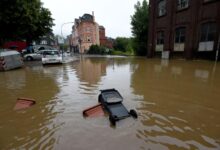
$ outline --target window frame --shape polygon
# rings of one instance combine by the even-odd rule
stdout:
[[[89,36],[87,36],[87,42],[92,42],[91,39],[91,37]]]
[[[156,45],[164,45],[165,36],[164,31],[157,31],[156,36]]]
[[[202,23],[200,26],[200,33],[199,42],[206,42],[215,41],[215,37],[217,30],[217,26],[216,22],[204,22],[206,23]]]
[[[186,35],[186,27],[177,27],[175,30],[175,34],[174,43],[177,44],[182,44],[186,42],[186,37],[185,39]]]
[[[167,8],[167,0],[159,0],[158,3],[157,7],[158,5],[158,12],[157,13],[158,17],[161,17],[166,15],[167,11],[166,6]]]
[[[177,10],[183,10],[188,8],[189,6],[189,0],[177,0]],[[185,3],[185,6],[182,5]]]

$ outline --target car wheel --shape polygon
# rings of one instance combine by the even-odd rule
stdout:
[[[110,115],[109,118],[110,123],[114,126],[116,125],[116,116],[114,116]]]
[[[32,61],[34,59],[30,56],[29,56],[25,59],[28,61]]]
[[[131,109],[129,113],[133,118],[138,118],[137,112],[135,110]]]
[[[101,103],[101,94],[99,94],[98,98],[98,102]]]

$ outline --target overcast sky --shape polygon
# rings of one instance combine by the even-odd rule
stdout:
[[[43,6],[51,11],[52,15],[52,17],[54,20],[55,25],[53,28],[53,33],[61,35],[61,25],[64,23],[69,22],[73,22],[74,20],[85,13],[93,14],[92,13],[92,11],[94,11],[95,17],[96,22],[100,25],[104,26],[106,30],[106,36],[115,38],[119,36],[124,37],[128,37],[132,36],[130,23],[131,21],[131,17],[134,13],[134,6],[137,2],[138,0],[41,0],[44,4]],[[64,36],[71,34],[71,28],[73,24],[73,23],[69,24],[67,24],[63,26],[62,31]],[[144,0],[139,0],[141,2]]]

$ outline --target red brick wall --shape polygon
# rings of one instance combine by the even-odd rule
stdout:
[[[148,56],[152,58],[155,54],[156,38],[156,33],[161,30],[164,31],[165,38],[164,41],[164,50],[173,52],[174,45],[175,29],[178,27],[186,27],[185,45],[185,49],[182,55],[186,58],[192,58],[197,51],[198,47],[201,24],[205,22],[211,21],[215,21],[217,24],[217,30],[215,43],[214,48],[215,51],[217,48],[218,35],[220,32],[220,0],[215,0],[212,2],[206,3],[202,0],[189,0],[189,7],[183,10],[179,11],[177,9],[177,0],[167,0],[166,11],[166,15],[158,18],[158,6],[157,8],[158,2],[155,0],[150,0],[149,14],[150,14],[149,18],[150,20],[149,24],[148,45]]]

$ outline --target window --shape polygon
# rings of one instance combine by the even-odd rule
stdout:
[[[164,31],[161,31],[157,32],[157,45],[165,44],[164,43]]]
[[[177,28],[176,31],[175,39],[175,43],[184,43],[185,41],[185,27],[179,27],[181,28]]]
[[[177,9],[179,10],[183,9],[188,8],[189,4],[189,0],[176,0],[178,1],[177,4]]]
[[[202,24],[200,34],[201,32],[200,37],[200,42],[210,41],[214,41],[214,39],[216,31],[216,23],[204,23],[206,24]]]
[[[42,44],[44,45],[45,44],[46,46],[47,42],[46,40],[42,40],[41,43]]]
[[[87,38],[87,42],[91,42],[91,37],[88,36]]]
[[[158,4],[158,16],[162,16],[166,14],[166,0],[160,0]]]
[[[156,37],[157,39],[156,38],[157,41],[155,49],[156,52],[162,52],[164,49],[164,31],[160,31],[158,32],[157,33]]]

